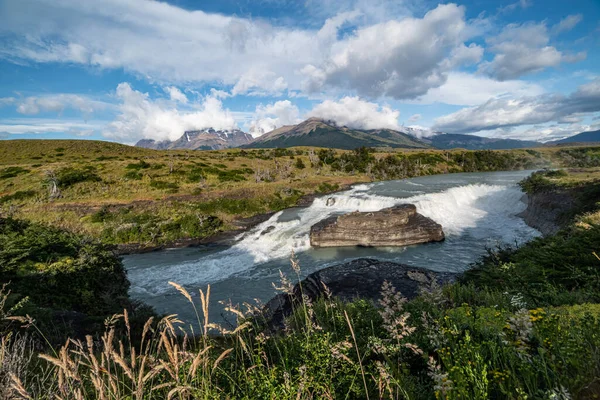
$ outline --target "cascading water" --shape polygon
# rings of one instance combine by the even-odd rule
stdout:
[[[427,177],[354,186],[351,190],[315,199],[309,207],[285,210],[274,215],[268,220],[239,236],[236,244],[227,248],[180,249],[145,255],[126,256],[125,262],[132,285],[132,295],[158,307],[159,311],[182,312],[169,308],[164,299],[170,299],[174,293],[166,281],[175,281],[189,288],[201,288],[208,284],[220,291],[220,299],[246,300],[259,296],[266,302],[273,293],[270,283],[277,279],[278,269],[287,269],[289,255],[294,251],[299,257],[304,273],[309,273],[326,266],[359,257],[377,257],[438,270],[462,270],[485,252],[485,246],[528,240],[538,233],[525,225],[517,214],[525,209],[525,203],[521,199],[523,194],[514,183],[528,175],[524,171],[481,174],[461,174]],[[312,225],[329,216],[354,211],[375,211],[403,203],[416,204],[418,212],[441,224],[446,234],[446,242],[400,248],[369,249],[361,248],[310,249],[309,230]]]

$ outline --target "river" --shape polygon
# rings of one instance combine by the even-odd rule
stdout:
[[[538,235],[537,231],[529,227],[516,215],[526,208],[521,190],[516,183],[529,175],[532,171],[513,171],[509,172],[467,173],[430,176],[357,185],[349,190],[318,198],[308,207],[287,209],[274,215],[267,221],[239,236],[233,246],[205,246],[193,248],[172,249],[149,253],[125,256],[124,261],[131,284],[130,296],[152,306],[160,313],[177,314],[186,322],[196,321],[194,309],[167,281],[173,281],[182,285],[199,301],[198,291],[211,284],[211,320],[223,323],[234,319],[223,315],[223,307],[217,301],[230,301],[235,304],[254,303],[254,298],[266,303],[275,293],[272,283],[279,282],[279,270],[294,278],[288,259],[293,249],[300,261],[302,277],[321,268],[358,258],[369,257],[394,261],[438,271],[462,271],[485,254],[487,247],[493,247],[503,243],[523,243]],[[418,212],[441,224],[446,235],[445,242],[397,248],[338,248],[314,249],[310,247],[308,235],[311,225],[331,215],[355,211],[374,211],[402,203],[415,203]]]

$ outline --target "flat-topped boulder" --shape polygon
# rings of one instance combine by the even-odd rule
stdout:
[[[443,241],[445,237],[442,226],[431,219],[416,212],[416,207],[411,204],[404,204],[373,212],[354,212],[338,216],[334,216],[323,220],[311,227],[310,236],[310,242],[313,247],[332,247],[355,246],[375,247],[394,246],[404,246],[422,243]]]

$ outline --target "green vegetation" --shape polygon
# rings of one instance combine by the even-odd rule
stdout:
[[[375,399],[544,399],[596,399],[600,394],[600,259],[596,252],[600,243],[600,197],[579,196],[580,211],[558,234],[536,239],[516,249],[504,248],[493,251],[452,284],[441,287],[434,282],[423,287],[419,296],[409,301],[388,284],[384,284],[379,305],[361,299],[348,303],[326,296],[313,302],[304,297],[282,331],[271,331],[253,305],[227,307],[237,319],[237,329],[218,326],[209,322],[210,288],[201,292],[198,302],[181,286],[171,283],[197,309],[199,333],[170,315],[157,322],[151,319],[142,327],[139,321],[140,312],[129,306],[126,295],[127,282],[120,264],[106,246],[66,232],[12,219],[0,220],[0,263],[3,279],[12,279],[13,294],[0,290],[0,330],[4,338],[0,344],[0,395],[8,398],[123,399],[177,398],[296,399],[314,398]],[[34,331],[38,324],[25,316],[29,307],[78,310],[99,315],[124,307],[126,311],[107,319],[104,333],[97,331],[84,341],[67,341],[62,348],[47,348],[38,356],[30,347],[41,340]],[[577,170],[540,172],[521,184],[529,190],[571,190],[575,193],[594,193],[598,170]],[[261,211],[258,204],[247,198],[237,201],[205,203],[200,215],[228,211],[237,213]],[[105,207],[91,215],[91,223],[111,224],[125,219],[132,210]],[[173,231],[198,228],[198,222],[182,216]],[[134,213],[131,221],[141,225],[156,218],[152,212],[141,218]],[[282,275],[281,290],[290,293],[292,289],[289,279]],[[292,257],[292,271],[299,276],[299,263]],[[294,191],[283,191],[279,198],[298,196]]]
[[[0,179],[4,179],[13,178],[19,176],[19,175],[29,173],[30,171],[21,167],[16,166],[18,167],[10,167],[0,170]]]
[[[60,169],[57,173],[58,186],[62,189],[68,188],[78,183],[85,182],[99,182],[102,180],[94,171],[96,169],[92,166],[87,166],[82,169],[78,169],[70,167]]]
[[[138,148],[107,142],[67,140],[32,140],[28,141],[0,141],[0,213],[35,222],[47,224],[121,245],[127,248],[161,246],[171,241],[200,238],[189,236],[190,229],[170,230],[167,235],[161,227],[182,218],[189,220],[216,218],[222,222],[217,230],[237,229],[239,217],[249,217],[296,205],[304,196],[335,191],[356,183],[444,173],[546,168],[594,166],[600,156],[600,147],[547,148],[501,151],[432,150],[426,149],[402,150],[377,150],[361,148],[352,151],[308,148],[254,149],[231,149],[219,151],[161,151]],[[105,206],[112,211],[127,208],[126,218],[94,222],[92,216]],[[148,214],[153,214],[152,223],[133,228],[128,225]],[[199,230],[206,236],[216,232],[213,228]],[[129,234],[116,235],[119,230]]]

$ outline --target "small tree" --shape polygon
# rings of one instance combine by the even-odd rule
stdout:
[[[56,199],[61,197],[61,192],[59,188],[58,187],[58,179],[54,171],[52,170],[48,170],[45,172],[46,178],[46,183],[49,189],[49,199],[51,200]]]
[[[298,169],[304,169],[306,167],[302,159],[298,157],[296,160],[295,167]]]

